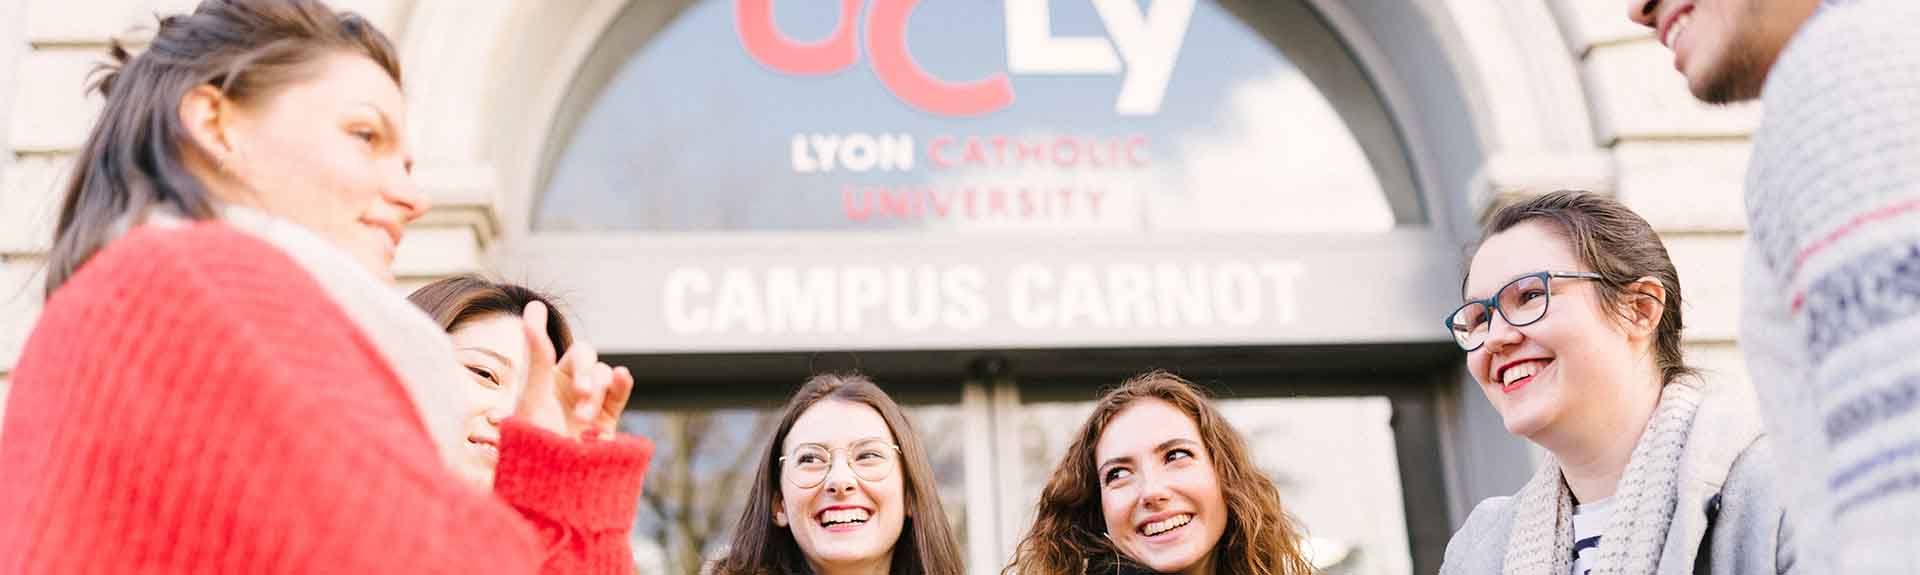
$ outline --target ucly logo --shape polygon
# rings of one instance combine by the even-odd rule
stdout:
[[[1052,34],[1048,0],[1005,0],[1007,69],[982,79],[957,83],[933,76],[919,66],[910,53],[905,33],[908,19],[919,0],[872,0],[865,10],[865,49],[876,75],[893,94],[910,105],[930,113],[953,116],[983,115],[1005,108],[1015,100],[1008,74],[1097,75],[1124,75],[1114,110],[1121,115],[1147,115],[1157,113],[1178,57],[1195,5],[1194,0],[1153,0],[1144,14],[1137,0],[1090,0],[1107,32],[1107,37],[1061,37]],[[784,35],[773,21],[772,0],[736,0],[736,29],[747,52],[766,67],[788,74],[810,76],[836,73],[856,64],[861,53],[855,39],[863,0],[840,0],[837,22],[830,37],[816,42],[799,42]]]

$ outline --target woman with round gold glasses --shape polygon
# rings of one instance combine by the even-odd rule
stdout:
[[[868,437],[857,441],[844,448],[834,448],[818,443],[805,443],[795,446],[788,454],[780,457],[780,462],[794,485],[803,488],[812,488],[822,484],[835,461],[835,453],[846,453],[845,462],[857,478],[870,482],[882,482],[897,468],[899,447],[887,440],[879,437]]]
[[[1552,454],[1517,495],[1480,502],[1447,547],[1441,575],[1491,573],[1549,575],[1688,573],[1713,574],[1786,573],[1792,571],[1791,522],[1769,478],[1774,464],[1750,392],[1737,382],[1714,386],[1698,378],[1681,356],[1682,302],[1678,273],[1659,237],[1645,221],[1617,201],[1591,193],[1558,191],[1502,208],[1490,219],[1463,285],[1463,304],[1446,318],[1448,327],[1467,356],[1468,370],[1509,431]]]
[[[734,531],[731,549],[711,568],[712,575],[961,575],[961,556],[939,499],[926,452],[902,410],[868,378],[855,374],[829,374],[812,377],[790,400],[766,448],[748,502]]]

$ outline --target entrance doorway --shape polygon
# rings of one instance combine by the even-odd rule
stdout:
[[[1437,571],[1449,530],[1437,410],[1458,355],[1441,345],[1412,344],[1273,348],[1014,350],[986,352],[919,352],[635,355],[616,357],[642,379],[623,427],[650,437],[659,445],[634,534],[635,557],[644,572],[691,575],[726,548],[783,403],[809,374],[854,369],[869,375],[903,405],[928,452],[944,506],[965,553],[970,575],[997,575],[1031,522],[1038,493],[1100,393],[1135,374],[1165,368],[1202,386],[1248,443],[1258,467],[1277,483],[1284,505],[1302,523],[1323,572],[1394,575]]]

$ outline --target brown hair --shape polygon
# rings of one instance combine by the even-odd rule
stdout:
[[[1698,373],[1684,362],[1680,335],[1684,328],[1681,286],[1676,268],[1659,236],[1646,221],[1626,206],[1607,196],[1585,191],[1563,190],[1526,199],[1501,208],[1490,217],[1482,233],[1482,241],[1529,221],[1544,220],[1567,241],[1569,248],[1585,267],[1603,277],[1592,282],[1602,295],[1603,311],[1605,302],[1620,302],[1649,295],[1629,289],[1631,284],[1647,277],[1657,279],[1666,292],[1662,315],[1656,327],[1653,349],[1656,363],[1665,384]],[[1633,319],[1617,307],[1613,316],[1625,320]]]
[[[317,0],[204,0],[191,14],[162,17],[150,47],[134,57],[116,40],[110,49],[113,62],[88,90],[102,94],[105,104],[78,156],[62,205],[49,258],[46,292],[50,295],[114,236],[116,226],[160,206],[197,221],[215,217],[213,199],[204,185],[187,169],[183,148],[191,143],[178,112],[183,98],[197,86],[212,85],[233,101],[244,103],[271,96],[278,90],[311,74],[312,64],[331,53],[362,54],[382,67],[398,85],[402,78],[391,41],[358,14],[336,12]]]
[[[1193,419],[1213,463],[1227,506],[1227,527],[1212,551],[1220,575],[1308,575],[1313,569],[1300,550],[1301,532],[1282,506],[1276,485],[1253,463],[1244,440],[1202,393],[1185,380],[1167,372],[1156,371],[1136,376],[1102,396],[1041,492],[1035,523],[1019,545],[1012,563],[1003,570],[1004,575],[1086,575],[1091,565],[1125,561],[1104,535],[1106,530],[1094,449],[1111,419],[1133,403],[1147,398],[1164,401]]]
[[[420,288],[408,296],[408,300],[425,311],[446,331],[450,333],[467,323],[494,314],[503,314],[521,318],[527,305],[536,301],[542,303],[550,310],[547,317],[547,331],[557,357],[564,355],[571,342],[571,330],[564,317],[550,296],[520,285],[491,281],[475,275],[459,275],[434,282]]]
[[[780,450],[797,419],[815,404],[828,399],[868,405],[877,411],[887,423],[900,450],[908,513],[902,536],[895,545],[889,572],[893,575],[962,575],[962,559],[938,495],[928,456],[902,409],[867,377],[856,373],[816,375],[808,380],[787,403],[775,434],[769,438],[747,503],[736,526],[727,555],[713,564],[712,575],[798,575],[812,572],[790,531],[774,525],[775,497],[780,491]]]

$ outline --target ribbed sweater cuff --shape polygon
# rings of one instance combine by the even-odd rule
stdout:
[[[622,530],[630,528],[636,516],[641,487],[655,447],[648,438],[617,434],[610,439],[571,439],[547,431],[517,418],[505,420],[501,429],[501,451],[494,487],[495,493],[518,508],[587,530]]]

